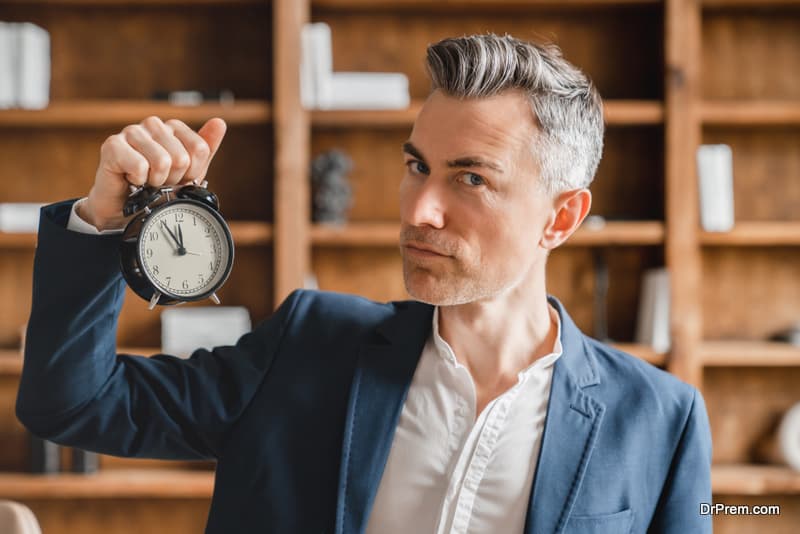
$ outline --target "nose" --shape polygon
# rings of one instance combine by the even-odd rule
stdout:
[[[415,226],[430,226],[436,228],[443,228],[445,221],[445,202],[443,189],[431,175],[422,180],[403,179],[400,190],[401,218],[404,223]]]

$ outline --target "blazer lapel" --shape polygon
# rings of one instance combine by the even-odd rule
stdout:
[[[567,522],[593,450],[597,434],[601,425],[605,406],[584,392],[583,388],[600,383],[593,355],[586,346],[582,334],[558,301],[551,296],[550,300],[561,316],[563,354],[555,364],[551,390],[543,437],[526,520],[525,534],[560,533]]]
[[[397,424],[412,378],[431,327],[433,306],[411,301],[394,304],[398,310],[376,329],[384,341],[364,344],[361,348],[352,383],[344,431],[335,532],[339,534],[361,533],[366,527],[366,521],[376,493],[391,446]]]

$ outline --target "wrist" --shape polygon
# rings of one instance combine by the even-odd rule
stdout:
[[[91,200],[91,193],[90,196],[77,202],[75,208],[76,214],[84,221],[94,227],[100,232],[107,230],[114,230],[124,228],[128,220],[124,217],[99,217]]]

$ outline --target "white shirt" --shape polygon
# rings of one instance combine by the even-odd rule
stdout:
[[[73,203],[67,226],[68,230],[89,234],[100,235],[123,233],[124,228],[104,230],[105,231],[100,231],[94,226],[82,219],[77,213],[78,204],[85,202],[86,198],[85,197]]]
[[[435,533],[440,534],[485,533],[522,533],[526,519],[532,482],[536,468],[547,410],[554,363],[562,354],[560,318],[554,308],[548,307],[557,327],[557,336],[552,353],[537,360],[519,373],[517,384],[489,403],[480,415],[476,415],[476,389],[467,368],[458,362],[449,344],[438,333],[438,307],[434,310],[432,332],[425,345],[402,410],[387,462],[368,521],[367,534]]]

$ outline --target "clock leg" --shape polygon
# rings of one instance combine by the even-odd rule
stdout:
[[[221,302],[219,298],[216,294],[217,293],[212,293],[209,298],[211,300],[216,304],[218,305],[222,303]]]
[[[157,291],[156,290],[150,300],[150,302],[148,308],[149,310],[153,310],[158,303],[161,296],[161,295],[162,294]]]

